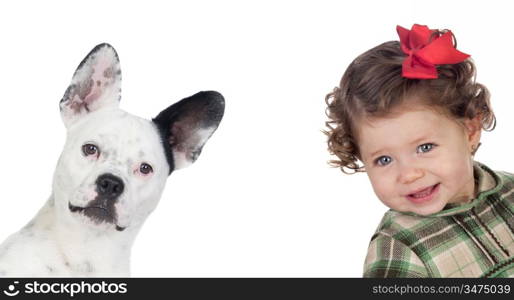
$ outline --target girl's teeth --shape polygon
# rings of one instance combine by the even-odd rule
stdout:
[[[424,190],[417,193],[411,194],[412,197],[417,198],[421,198],[429,195],[432,189],[432,187],[431,187],[429,188],[428,188]]]

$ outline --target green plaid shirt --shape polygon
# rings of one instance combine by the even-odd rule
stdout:
[[[391,210],[386,213],[370,243],[364,267],[364,277],[514,277],[514,174],[493,171],[481,164],[475,163],[474,176],[478,186],[478,196],[467,204],[448,206],[440,212],[427,216],[422,216],[410,213],[403,213]]]

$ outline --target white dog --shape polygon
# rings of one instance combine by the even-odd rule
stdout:
[[[47,202],[31,222],[0,245],[0,277],[110,276],[128,276],[130,271],[129,263],[132,244],[144,221],[157,205],[169,174],[173,171],[187,166],[196,160],[204,144],[217,128],[224,111],[224,98],[217,92],[201,92],[182,100],[167,108],[151,121],[130,114],[118,108],[120,98],[121,76],[119,61],[116,51],[109,44],[102,44],[95,47],[84,59],[76,70],[60,104],[61,115],[67,130],[66,144],[58,162],[53,179],[53,190]]]

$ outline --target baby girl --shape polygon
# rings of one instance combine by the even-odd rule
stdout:
[[[327,130],[329,150],[339,159],[331,162],[345,173],[366,172],[376,195],[389,208],[371,239],[364,267],[364,277],[514,277],[514,175],[491,170],[484,164],[474,161],[474,155],[480,144],[481,131],[494,129],[496,122],[489,100],[489,94],[485,86],[475,82],[475,67],[468,55],[457,50],[454,36],[450,30],[432,30],[425,26],[415,25],[410,30],[397,26],[400,41],[387,42],[369,50],[358,57],[349,65],[338,87],[326,97],[328,121]]]

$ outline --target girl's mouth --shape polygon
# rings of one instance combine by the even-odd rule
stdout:
[[[433,199],[433,198],[438,191],[439,189],[440,183],[428,187],[417,191],[406,196],[408,200],[416,204],[427,202]]]

